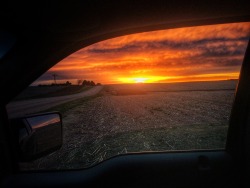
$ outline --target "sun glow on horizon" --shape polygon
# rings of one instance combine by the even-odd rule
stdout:
[[[135,83],[143,83],[147,80],[149,79],[147,78],[134,78]]]
[[[138,77],[127,77],[119,78],[117,82],[115,83],[126,83],[130,84],[137,83],[168,83],[187,82],[206,81],[217,81],[234,79],[238,79],[239,75],[239,72],[230,72],[232,73],[227,73],[209,74],[202,74],[193,76],[169,76],[164,77],[156,76]]]
[[[134,83],[155,83],[163,81],[161,80],[165,80],[169,79],[169,77],[155,76],[147,76],[143,77],[126,77],[120,78],[119,77],[118,82],[123,83],[131,83],[129,84]]]

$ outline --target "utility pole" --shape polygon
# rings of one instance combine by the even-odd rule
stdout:
[[[56,77],[59,75],[54,74],[52,75],[54,79],[55,85],[57,84],[56,81]]]

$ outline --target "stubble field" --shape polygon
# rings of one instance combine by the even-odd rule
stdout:
[[[109,158],[121,154],[135,152],[152,152],[178,150],[217,149],[223,149],[225,146],[228,124],[236,85],[236,81],[223,81],[225,82],[194,83],[171,85],[167,84],[137,85],[112,85],[106,86],[100,94],[90,100],[79,101],[79,105],[67,111],[63,114],[63,118],[64,144],[60,150],[40,159],[28,164],[21,164],[22,169],[58,169],[81,168],[89,167]]]

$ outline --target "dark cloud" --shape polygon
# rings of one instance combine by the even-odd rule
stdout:
[[[119,53],[123,52],[122,53],[134,51],[136,50],[136,51],[141,48],[140,45],[140,43],[135,43],[137,44],[129,44],[116,48],[97,48],[89,49],[88,52],[91,53],[101,54],[110,53]]]
[[[87,51],[89,53],[99,54],[112,53],[123,53],[139,51],[144,50],[155,50],[159,49],[174,50],[179,50],[196,49],[200,48],[201,49],[208,49],[205,51],[209,52],[213,50],[214,53],[218,50],[224,49],[224,53],[219,53],[214,55],[228,55],[229,50],[227,50],[227,47],[226,42],[230,42],[235,44],[238,42],[245,42],[249,40],[249,37],[239,37],[241,38],[233,39],[221,38],[211,39],[207,39],[197,40],[189,42],[183,41],[184,42],[178,41],[167,40],[159,41],[147,41],[137,42],[133,44],[126,44],[122,46],[120,46],[116,48],[104,48],[106,47],[98,48],[92,48]],[[205,48],[210,44],[218,43],[218,42],[222,44],[216,49]],[[239,50],[238,51],[234,53],[243,53],[241,52],[243,51]]]

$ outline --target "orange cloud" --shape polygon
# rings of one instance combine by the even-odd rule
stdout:
[[[52,79],[51,74],[56,73],[64,80],[84,79],[91,80],[105,84],[120,83],[131,83],[143,81],[144,82],[167,82],[190,81],[221,80],[238,78],[240,68],[250,34],[250,23],[234,23],[230,24],[226,24],[202,26],[164,30],[134,34],[115,38],[100,42],[80,50],[67,57],[52,68],[37,81]]]

